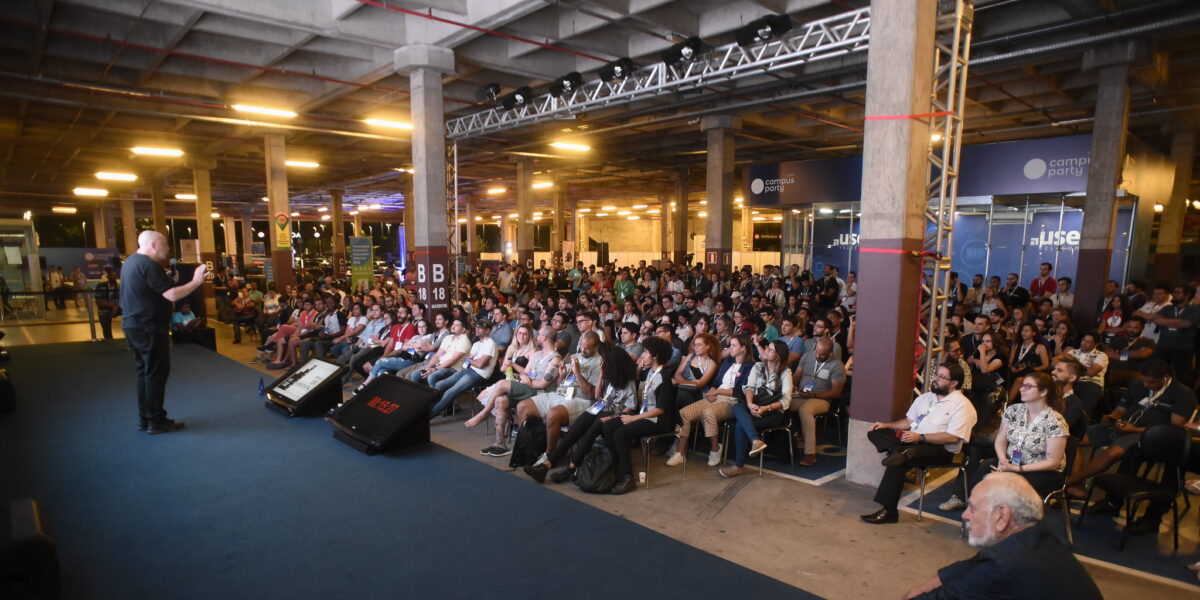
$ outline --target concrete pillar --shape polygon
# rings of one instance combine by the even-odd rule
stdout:
[[[854,371],[871,374],[854,382],[847,450],[847,480],[876,486],[881,475],[880,455],[866,437],[866,430],[873,421],[890,421],[902,416],[911,403],[914,378],[914,346],[917,334],[918,296],[921,273],[919,258],[910,254],[921,250],[925,224],[928,123],[919,119],[869,120],[865,126],[862,196],[862,237],[859,268],[858,329],[873,332],[871,342],[856,347]],[[937,0],[914,0],[910,2],[878,2],[873,5],[871,47],[868,56],[867,115],[899,115],[931,113],[932,70],[937,10]]]
[[[102,207],[98,207],[93,214],[93,230],[95,238],[95,247],[101,249],[106,249],[112,247],[112,229],[107,210]]]
[[[415,174],[410,174],[405,182],[404,229],[405,233],[404,242],[404,250],[406,257],[406,264],[413,264],[415,236],[413,229],[415,221],[415,200],[413,195]]]
[[[467,225],[467,236],[466,255],[469,266],[474,267],[478,265],[480,251],[479,250],[478,228],[481,223],[478,220],[477,199],[470,197],[466,201]]]
[[[264,137],[268,206],[269,255],[272,262],[273,276],[277,289],[281,290],[294,283],[292,233],[292,219],[290,215],[290,202],[285,161],[286,157],[285,139],[282,133],[267,133]]]
[[[1154,259],[1153,274],[1154,281],[1176,282],[1180,279],[1181,258],[1180,254],[1181,242],[1188,206],[1196,142],[1196,135],[1194,130],[1176,132],[1172,139],[1171,160],[1175,165],[1174,180],[1170,201],[1165,207],[1160,220],[1157,248]]]
[[[136,218],[133,199],[122,199],[120,203],[123,237],[124,252],[127,257],[135,253],[138,247],[137,242],[137,237],[139,233],[136,224]]]
[[[556,270],[563,268],[563,242],[565,238],[565,225],[566,221],[565,208],[565,200],[566,192],[556,182],[552,192],[552,208],[553,212],[551,238],[552,268]]]
[[[1120,180],[1126,152],[1130,90],[1129,80],[1130,58],[1111,48],[1089,51],[1084,58],[1084,71],[1089,67],[1098,69],[1098,81],[1090,159],[1081,233],[1079,258],[1074,290],[1076,294],[1072,316],[1082,332],[1094,329],[1097,308],[1102,296],[1104,283],[1109,277],[1117,205],[1115,196]]]
[[[238,219],[228,215],[226,215],[223,220],[224,238],[226,251],[225,254],[232,262],[235,267],[241,268],[241,261],[239,258],[238,244],[237,225]]]
[[[672,216],[670,203],[671,201],[671,192],[668,190],[663,190],[658,193],[660,215],[661,219],[659,223],[659,245],[661,249],[660,259],[664,260],[672,260],[671,251],[671,226]]]
[[[352,230],[353,236],[358,237],[363,236],[362,220],[362,216],[360,212],[356,210],[353,216],[352,226]]]
[[[729,116],[720,115],[702,117],[701,128],[707,135],[706,191],[707,210],[705,252],[704,262],[709,269],[723,269],[728,272],[732,270],[732,248],[733,194],[735,146],[734,130],[739,127],[738,119]]]
[[[670,216],[672,223],[672,237],[670,245],[670,260],[679,266],[685,262],[688,246],[688,196],[690,192],[690,172],[687,168],[676,169],[674,176],[674,191],[673,198],[676,205],[670,212]]]
[[[752,250],[753,222],[752,208],[747,205],[743,205],[740,210],[741,215],[740,240],[740,250],[743,252],[748,252]]]
[[[587,213],[585,214],[578,214],[576,222],[578,239],[576,245],[576,254],[578,257],[581,253],[590,251],[588,223],[588,219],[592,217],[593,213]]]
[[[200,252],[200,261],[208,266],[211,272],[215,268],[217,258],[214,235],[214,220],[212,216],[212,201],[211,176],[212,160],[202,164],[193,164],[193,192],[196,196],[195,207],[198,240]],[[210,277],[202,287],[205,306],[208,315],[216,314],[215,295]]]
[[[413,253],[419,302],[426,302],[431,311],[449,307],[446,201],[446,161],[442,75],[454,72],[454,53],[449,49],[428,45],[412,45],[396,49],[394,62],[397,72],[409,74],[412,133],[413,181],[413,229],[404,237],[413,239]]]
[[[151,207],[153,226],[155,230],[169,237],[166,220],[165,199],[161,183],[157,180],[153,180],[150,187],[151,197]]]
[[[516,227],[516,257],[519,263],[531,269],[533,265],[534,245],[534,230],[532,218],[533,206],[533,192],[532,187],[533,181],[532,160],[528,158],[519,158],[515,160],[517,172],[516,180],[517,194],[517,209],[518,217]]]
[[[332,259],[334,278],[341,279],[346,276],[346,253],[344,229],[344,213],[343,206],[344,190],[340,188],[329,189],[331,200],[330,208],[332,229]]]
[[[509,258],[509,253],[514,241],[510,226],[512,222],[507,213],[501,215],[500,224],[500,250],[501,256],[500,261],[505,264]]]

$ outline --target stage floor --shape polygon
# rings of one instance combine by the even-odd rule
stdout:
[[[331,439],[329,425],[318,419],[285,419],[265,409],[256,393],[261,371],[193,346],[175,347],[168,407],[173,417],[188,420],[188,430],[160,437],[136,432],[131,358],[120,341],[14,348],[9,370],[22,395],[18,413],[0,420],[0,449],[19,458],[0,467],[4,497],[38,497],[49,510],[65,567],[68,597],[212,597],[217,594],[314,597],[337,593],[379,598],[409,588],[437,597],[497,595],[596,597],[639,590],[670,595],[718,590],[741,594],[813,594],[829,598],[894,597],[947,563],[974,553],[957,535],[957,527],[932,519],[877,528],[859,523],[856,515],[873,510],[869,490],[835,478],[817,487],[778,476],[724,480],[704,466],[689,468],[688,478],[654,458],[651,487],[623,497],[584,495],[572,486],[537,485],[522,474],[505,472],[507,461],[477,455],[487,441],[480,430],[465,430],[460,419],[439,419],[432,428],[436,445],[418,452],[366,457]],[[1197,590],[1092,564],[1088,566],[1110,599]],[[224,352],[248,354],[249,345],[231,347],[222,341]]]

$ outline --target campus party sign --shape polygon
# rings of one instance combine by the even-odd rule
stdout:
[[[958,196],[985,196],[1085,192],[1090,155],[1091,135],[1081,135],[963,146],[958,187]],[[745,199],[751,206],[774,206],[837,202],[858,202],[861,198],[862,156],[750,165],[746,179]]]

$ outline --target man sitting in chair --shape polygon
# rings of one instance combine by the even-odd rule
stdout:
[[[887,423],[875,422],[869,428],[868,438],[879,451],[889,454],[881,462],[887,468],[880,482],[874,500],[883,507],[878,512],[860,516],[863,521],[874,524],[893,523],[899,521],[897,507],[903,488],[907,471],[912,468],[949,463],[969,439],[977,418],[973,404],[959,391],[964,379],[964,372],[957,363],[938,366],[931,389],[914,400],[903,419]]]

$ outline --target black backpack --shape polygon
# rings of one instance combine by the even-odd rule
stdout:
[[[539,417],[529,417],[518,429],[509,464],[510,468],[516,469],[532,465],[544,453],[547,442],[546,428],[544,420]]]
[[[582,491],[590,493],[605,494],[611,492],[616,483],[616,468],[613,454],[605,443],[597,443],[578,466],[575,473],[575,483]]]

